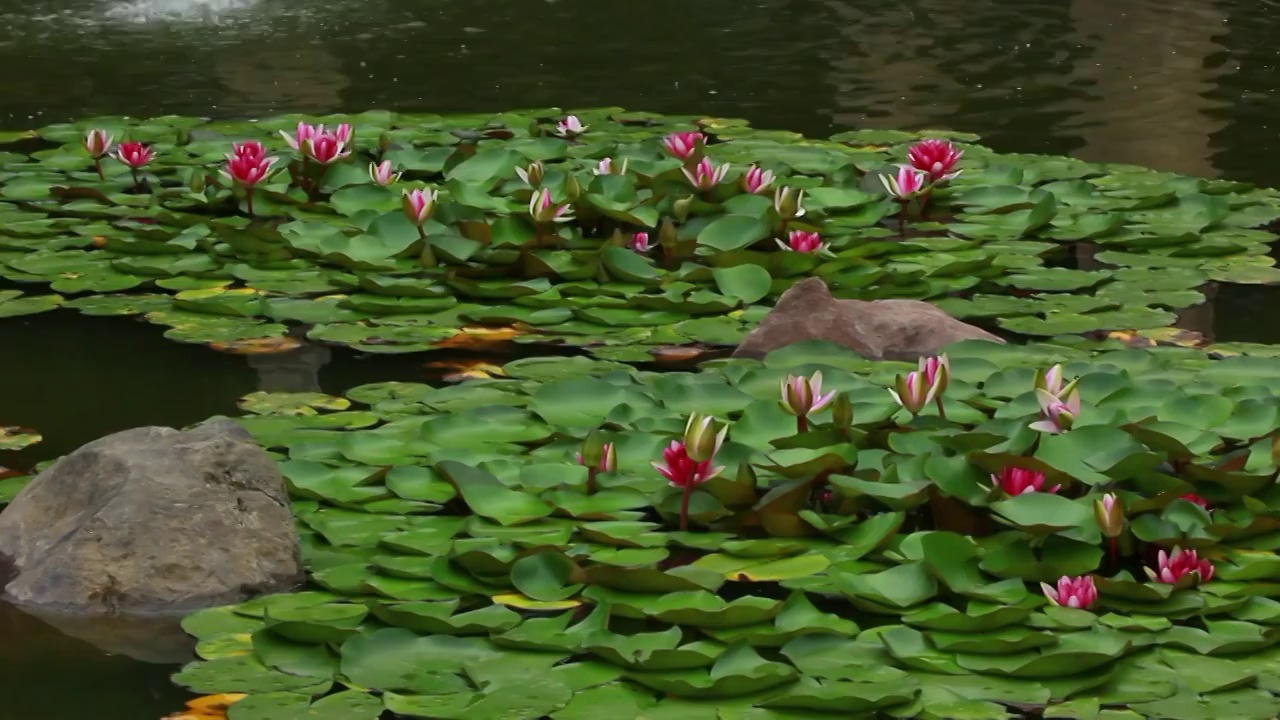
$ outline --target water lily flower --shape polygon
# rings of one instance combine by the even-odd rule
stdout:
[[[890,195],[900,202],[904,202],[918,195],[926,186],[926,174],[907,165],[899,165],[897,175],[880,175],[880,181]]]
[[[378,185],[383,186],[387,186],[399,180],[402,175],[400,172],[393,172],[393,166],[389,160],[385,160],[380,163],[370,163],[369,168],[369,175],[372,181]]]
[[[321,165],[329,165],[350,155],[351,151],[346,148],[346,143],[340,139],[336,133],[324,132],[319,132],[308,138],[304,146],[304,154]]]
[[[833,401],[836,394],[835,390],[822,395],[822,371],[816,371],[812,376],[806,377],[789,375],[780,381],[780,402],[783,410],[797,418],[797,432],[802,433],[808,430],[808,417],[820,411]]]
[[[723,180],[730,167],[728,162],[717,167],[709,159],[704,158],[691,171],[687,168],[682,168],[683,173],[694,188],[703,191],[711,190]]]
[[[606,443],[602,445],[601,459],[597,467],[598,471],[605,472],[615,472],[617,466],[616,451],[614,443]],[[581,465],[585,465],[583,454],[579,451],[575,456],[576,461]]]
[[[936,395],[936,387],[930,384],[924,373],[917,371],[908,372],[905,377],[900,375],[895,378],[895,389],[889,389],[890,394],[899,405],[906,409],[913,415],[918,415],[929,402],[933,401]]]
[[[719,449],[724,440],[728,430],[727,426],[720,428],[718,432],[713,416],[694,413],[688,419],[684,433],[683,442],[690,457],[699,462],[710,460]]]
[[[420,228],[434,213],[438,196],[438,191],[427,189],[405,189],[402,193],[402,210],[408,219]]]
[[[1037,369],[1034,381],[1034,389],[1043,390],[1055,396],[1062,396],[1064,388],[1064,372],[1061,364],[1056,364],[1046,370],[1041,370]]]
[[[772,183],[774,179],[774,174],[770,171],[761,169],[758,166],[752,165],[743,176],[741,180],[741,186],[744,191],[750,194],[758,194],[764,192]]]
[[[87,132],[82,144],[85,149],[91,157],[97,159],[106,155],[109,151],[111,147],[113,136],[105,130],[99,129],[91,129]]]
[[[1069,430],[1072,426],[1081,409],[1081,403],[1078,390],[1073,383],[1069,386],[1069,390],[1062,396],[1056,396],[1044,390],[1036,389],[1036,393],[1043,419],[1029,425],[1032,429],[1052,434],[1057,434]]]
[[[781,219],[785,221],[802,217],[805,213],[802,203],[804,192],[803,188],[799,190],[786,186],[776,188],[774,198],[774,208]]]
[[[663,148],[671,155],[683,161],[689,160],[705,142],[705,136],[700,132],[688,131],[686,132],[677,132],[667,135],[662,141]]]
[[[1007,466],[998,475],[992,473],[993,489],[997,489],[1012,497],[1030,492],[1045,492],[1055,495],[1062,486],[1056,485],[1049,488],[1044,487],[1045,477],[1042,472],[1019,467]]]
[[[1202,497],[1194,493],[1187,493],[1180,496],[1180,499],[1186,500],[1195,504],[1207,510],[1211,507],[1208,501]]]
[[[83,147],[94,161],[96,171],[101,179],[105,179],[101,166],[101,158],[109,152],[112,141],[112,135],[104,130],[100,129],[90,129],[82,142]]]
[[[1099,528],[1104,536],[1113,539],[1119,537],[1123,532],[1125,520],[1124,508],[1114,493],[1105,493],[1101,499],[1094,501],[1094,515]]]
[[[528,167],[523,169],[518,167],[515,170],[516,174],[521,178],[521,180],[532,187],[536,188],[540,186],[544,178],[545,168],[541,162],[532,162]]]
[[[334,136],[345,145],[350,146],[353,144],[354,132],[351,125],[346,123],[341,123],[333,132]]]
[[[153,156],[153,149],[140,142],[123,142],[117,148],[113,156],[122,163],[134,170],[140,169],[149,163]]]
[[[279,133],[292,150],[298,151],[302,150],[308,141],[318,133],[323,131],[323,125],[316,126],[303,122],[299,122],[292,134],[284,130],[280,130]]]
[[[926,173],[931,183],[937,184],[953,179],[960,174],[961,170],[953,170],[965,152],[956,149],[951,142],[939,139],[925,139],[908,149],[908,161],[912,167]]]
[[[716,476],[724,470],[724,466],[713,466],[714,456],[719,451],[727,432],[727,426],[715,434],[713,418],[696,414],[691,416],[686,426],[684,441],[673,441],[663,450],[662,461],[651,464],[673,487],[681,488],[680,531],[688,531],[688,503],[694,487]]]
[[[649,240],[649,234],[646,232],[635,232],[628,242],[628,247],[632,250],[638,253],[644,254],[649,252],[651,248]]]
[[[698,485],[714,477],[724,470],[724,467],[713,467],[711,459],[699,462],[690,458],[685,443],[673,440],[663,452],[662,461],[652,463],[653,467],[674,486],[682,489]]]
[[[626,174],[628,163],[628,159],[624,158],[616,173],[614,171],[614,165],[611,158],[605,158],[600,160],[593,172],[597,175],[609,175],[613,174],[622,175]]]
[[[1169,584],[1177,584],[1185,578],[1190,577],[1189,584],[1194,585],[1211,580],[1215,570],[1210,560],[1199,558],[1196,550],[1184,550],[1176,546],[1171,554],[1162,549],[1158,552],[1157,569],[1145,568],[1148,575],[1153,581]]]
[[[1081,576],[1077,577],[1063,576],[1058,580],[1056,588],[1045,583],[1041,583],[1042,591],[1052,605],[1081,609],[1088,608],[1097,600],[1098,594],[1095,584],[1091,576]]]
[[[226,155],[227,162],[222,174],[239,186],[245,189],[246,207],[248,214],[253,215],[253,189],[270,175],[272,167],[278,158],[266,156],[265,147],[255,140],[242,143],[233,143],[232,152]]]
[[[558,122],[555,130],[555,134],[566,139],[571,139],[580,136],[587,130],[589,126],[583,125],[575,115],[569,115],[563,120]]]
[[[550,191],[544,188],[535,192],[531,198],[529,205],[529,213],[536,222],[563,222],[571,220],[573,216],[569,212],[571,207],[567,204],[557,206],[552,203]]]
[[[775,240],[776,244],[783,250],[792,251],[808,254],[826,254],[829,250],[829,244],[821,242],[820,235],[814,232],[796,230],[790,232],[786,244],[780,240]]]

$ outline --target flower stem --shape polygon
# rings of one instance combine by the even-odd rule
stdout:
[[[927,212],[932,195],[931,191],[926,191],[921,198],[920,209],[920,214],[921,220],[927,219]]]
[[[946,417],[942,396],[935,397],[935,403],[939,414],[944,420]]]
[[[901,238],[906,238],[906,228],[908,208],[908,203],[902,201],[899,216],[899,221],[900,225],[899,229]]]
[[[101,158],[94,158],[95,165],[95,169],[101,181],[106,179],[101,165]]]
[[[1117,559],[1117,539],[1114,537],[1109,538],[1109,551],[1112,562],[1115,563]]]
[[[588,468],[587,484],[586,489],[588,495],[594,495],[597,491],[597,481],[596,477],[598,472],[598,468]]]
[[[798,415],[796,419],[797,427],[797,433],[804,433],[808,431],[808,425],[807,416],[803,415]]]
[[[683,488],[682,493],[679,524],[680,531],[684,532],[688,530],[688,511],[689,501],[692,489],[692,484],[690,483]]]
[[[246,209],[249,216],[254,216],[253,201],[253,187],[246,187],[245,191],[246,193]]]
[[[130,168],[130,169],[133,182],[135,187],[141,187],[136,168]]]

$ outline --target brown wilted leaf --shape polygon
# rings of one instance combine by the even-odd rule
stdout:
[[[696,360],[714,352],[709,347],[698,345],[671,345],[652,348],[649,352],[658,362],[684,362]]]
[[[1189,348],[1201,348],[1206,346],[1206,339],[1202,333],[1196,331],[1175,327],[1168,327],[1141,331],[1141,335],[1154,339],[1160,345],[1175,346]]]
[[[302,341],[289,335],[265,338],[255,338],[226,342],[217,342],[209,343],[208,347],[217,351],[241,355],[256,355],[286,353],[302,346]]]
[[[1106,339],[1121,341],[1127,348],[1148,348],[1156,346],[1156,342],[1149,338],[1143,336],[1132,330],[1116,330],[1106,333]]]

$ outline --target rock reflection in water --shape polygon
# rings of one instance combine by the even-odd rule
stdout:
[[[6,623],[17,623],[22,631],[13,634],[19,643],[26,637],[49,636],[48,628],[43,632],[28,626],[41,623],[71,638],[85,642],[108,654],[125,656],[146,663],[169,665],[181,664],[194,659],[195,639],[183,632],[180,623],[183,615],[70,614],[0,605],[0,613],[4,614]]]
[[[190,642],[179,653],[177,620],[135,624],[100,617],[86,628],[87,617],[77,622],[66,618],[51,621],[60,623],[59,628],[0,602],[0,668],[4,669],[4,704],[0,717],[16,720],[80,720],[90,716],[107,720],[143,720],[160,717],[180,706],[191,696],[168,680],[179,664],[192,656]]]

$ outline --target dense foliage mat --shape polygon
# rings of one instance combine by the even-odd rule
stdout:
[[[581,124],[565,131],[562,110],[546,110],[488,115],[412,115],[376,112],[320,119],[330,125],[350,123],[350,144],[320,166],[288,146],[277,131],[294,132],[297,115],[244,123],[168,116],[144,120],[97,118],[4,135],[0,151],[0,278],[41,289],[0,293],[0,318],[66,308],[93,315],[135,315],[165,327],[171,339],[254,353],[296,346],[285,333],[300,324],[310,339],[378,353],[425,351],[451,342],[463,327],[506,327],[499,339],[584,348],[597,357],[628,362],[651,360],[655,347],[736,344],[780,292],[807,275],[822,276],[839,298],[928,298],[959,318],[1027,336],[1161,329],[1175,321],[1174,311],[1203,302],[1199,288],[1209,282],[1276,283],[1280,277],[1266,246],[1276,238],[1267,228],[1280,214],[1280,194],[1236,182],[1197,179],[1128,166],[1087,163],[1063,157],[997,154],[959,133],[845,132],[826,140],[749,128],[744,121],[597,109],[577,112]],[[899,207],[881,181],[921,137],[949,138],[963,151],[959,175],[910,208],[900,231]],[[277,163],[249,196],[219,171],[233,141],[260,140]],[[436,191],[419,229],[401,208],[401,190]],[[664,136],[697,130],[706,138],[681,160],[662,145]],[[111,139],[91,128],[131,142],[116,161],[101,156]],[[551,214],[541,216],[534,189],[545,190]],[[705,153],[710,173],[683,173]],[[636,232],[648,234],[644,253],[633,250]],[[389,163],[381,174],[368,172],[371,162]],[[790,233],[820,233],[789,244]]]
[[[196,613],[185,621],[203,659],[184,668],[175,680],[201,693],[249,693],[230,708],[230,720],[381,717],[487,719],[812,720],[819,718],[1274,718],[1280,710],[1280,559],[1280,489],[1277,484],[1280,360],[1248,356],[1215,361],[1188,349],[1121,350],[1094,357],[1080,349],[971,342],[951,346],[944,418],[933,405],[912,417],[887,390],[908,365],[869,362],[834,346],[812,342],[773,352],[765,361],[721,360],[697,373],[641,373],[627,365],[584,358],[526,359],[507,365],[509,378],[440,388],[406,382],[355,387],[343,397],[256,394],[245,399],[243,424],[278,457],[292,492],[313,589]],[[692,490],[689,531],[675,530],[680,492],[651,467],[694,412],[712,414],[729,429],[715,459],[726,471]],[[1038,432],[1037,373],[1057,362],[1079,380],[1080,407],[1065,432]],[[787,376],[818,372],[839,397],[808,419],[805,433],[780,404],[779,387]],[[1097,592],[1078,608],[1054,605],[1037,588],[1064,576],[1086,578]],[[588,437],[613,443],[613,470],[592,474],[574,458]],[[1201,572],[1148,580],[1175,548],[1198,552]],[[1028,493],[1009,480],[1014,469],[1038,482]],[[1121,515],[1098,514],[1104,497]]]

